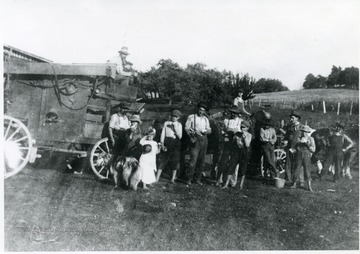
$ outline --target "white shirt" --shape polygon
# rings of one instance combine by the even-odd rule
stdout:
[[[160,140],[161,143],[164,143],[165,137],[172,138],[176,138],[181,139],[182,137],[182,124],[179,122],[166,121],[164,124],[161,135]],[[172,125],[174,126],[174,130],[172,129],[173,128],[168,125]],[[175,133],[174,131],[175,129]],[[176,132],[176,136],[175,134]]]
[[[188,131],[191,129],[195,131],[195,132],[199,134],[201,132],[207,131],[211,131],[210,124],[208,118],[204,116],[201,116],[201,117],[196,114],[191,114],[193,115],[189,115],[185,124],[185,130]],[[194,124],[195,121],[195,126]]]
[[[121,116],[120,117],[118,113],[116,113],[112,115],[109,123],[109,127],[116,130],[125,129],[125,130],[130,128],[130,122],[127,117],[126,115]]]
[[[237,106],[238,108],[240,102],[241,105],[242,104],[244,104],[244,100],[240,97],[236,97],[234,100],[233,105]]]
[[[241,122],[244,120],[238,117],[233,118],[235,119],[224,119],[225,131],[231,131],[235,133],[241,130],[240,125],[241,127]]]
[[[123,64],[122,60],[120,56],[115,56],[117,57],[113,57],[110,61],[109,59],[109,62],[112,63],[116,64],[116,69],[118,73],[124,76],[131,76],[132,74],[132,72],[124,71],[123,68]]]

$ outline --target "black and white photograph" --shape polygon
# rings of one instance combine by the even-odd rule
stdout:
[[[271,251],[312,252],[334,251],[352,253],[359,253],[359,110],[360,2],[356,0],[49,0],[4,0],[0,2],[2,24],[1,28],[3,84],[0,88],[2,136],[0,148],[0,163],[4,179],[1,183],[0,250],[8,252],[202,251],[267,252]]]

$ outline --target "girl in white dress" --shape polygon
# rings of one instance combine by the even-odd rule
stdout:
[[[140,140],[140,144],[142,145],[143,151],[141,156],[139,160],[139,164],[142,169],[142,177],[143,187],[144,189],[148,189],[147,184],[150,184],[156,182],[155,172],[157,171],[156,162],[156,154],[160,152],[159,151],[157,142],[153,141],[153,137],[154,138],[156,133],[155,129],[151,128],[148,132],[147,135]]]

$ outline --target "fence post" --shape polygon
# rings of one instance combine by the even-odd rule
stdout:
[[[259,108],[261,105],[261,97],[259,100],[259,106],[258,104]]]
[[[284,109],[285,101],[283,98],[282,103],[282,109]]]
[[[313,113],[314,110],[314,106],[315,105],[311,104],[311,109]]]
[[[353,103],[353,101],[351,101],[350,110],[350,117],[352,115]]]
[[[339,115],[340,111],[340,104],[342,103],[338,102],[337,111],[337,115]]]

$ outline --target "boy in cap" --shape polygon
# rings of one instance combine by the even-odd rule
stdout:
[[[159,167],[157,172],[156,181],[159,181],[162,172],[166,165],[170,162],[171,170],[172,168],[171,182],[175,183],[176,174],[180,167],[181,144],[182,132],[182,125],[179,121],[181,114],[180,110],[173,110],[171,113],[171,121],[167,121],[165,122],[161,132],[160,142],[162,150],[161,158]]]
[[[353,141],[345,134],[343,133],[344,127],[341,123],[336,123],[334,133],[330,136],[329,140],[329,144],[330,144],[328,156],[326,160],[324,165],[324,169],[328,169],[333,163],[335,167],[334,182],[336,182],[339,180],[341,172],[341,166],[343,159],[345,151],[346,152],[354,145]],[[325,174],[327,170],[322,170],[320,174],[319,178],[321,181],[324,174]],[[347,147],[343,148],[345,143],[347,143]]]
[[[305,125],[300,128],[301,135],[298,140],[295,146],[296,151],[295,162],[295,168],[293,186],[292,184],[291,188],[296,188],[296,184],[300,179],[300,170],[302,166],[307,182],[309,191],[313,191],[311,184],[311,161],[312,153],[314,153],[316,148],[314,139],[311,135],[311,130],[310,126]]]
[[[201,181],[201,177],[205,164],[205,160],[207,149],[208,142],[207,135],[211,133],[211,129],[209,120],[205,115],[207,107],[202,103],[197,104],[197,110],[196,114],[189,115],[185,124],[185,130],[188,136],[191,137],[192,141],[190,145],[190,159],[188,175],[187,184],[191,184],[192,180],[196,181],[197,184],[202,185]]]
[[[269,119],[267,119],[261,123],[260,134],[261,151],[264,159],[264,164],[267,163],[271,168],[271,176],[272,178],[277,177],[279,177],[279,171],[276,167],[275,161],[274,146],[277,140],[276,130],[272,127],[273,125],[272,121]],[[266,172],[264,172],[264,176],[268,176]]]
[[[242,121],[240,128],[240,130],[235,133],[233,140],[234,144],[234,148],[231,155],[229,164],[227,168],[228,170],[223,174],[227,176],[226,181],[222,189],[228,188],[231,178],[236,168],[237,164],[239,164],[239,173],[241,177],[240,184],[240,189],[244,189],[243,188],[244,181],[247,168],[248,160],[249,149],[252,138],[252,135],[248,131],[251,124],[247,121]]]

